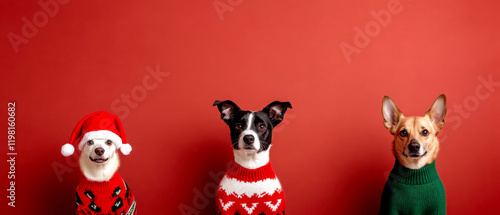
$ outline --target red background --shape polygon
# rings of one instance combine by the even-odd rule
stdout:
[[[500,83],[498,2],[400,0],[401,13],[392,15],[389,23],[373,36],[368,44],[352,55],[349,64],[339,47],[342,42],[354,45],[355,27],[361,28],[375,20],[370,11],[387,10],[388,0],[376,0],[367,2],[327,1],[232,1],[225,11],[220,19],[212,1],[70,1],[59,8],[27,43],[18,44],[16,53],[8,37],[9,32],[22,36],[23,16],[31,20],[41,9],[37,2],[8,0],[1,3],[2,24],[1,31],[1,103],[4,123],[0,123],[3,159],[7,160],[7,101],[16,101],[17,125],[16,208],[8,208],[5,196],[0,204],[2,214],[72,214],[74,209],[74,192],[80,176],[78,167],[60,154],[60,147],[67,142],[76,123],[85,115],[98,110],[104,110],[120,116],[133,150],[130,156],[122,156],[121,174],[132,188],[141,214],[182,214],[179,208],[187,208],[200,214],[213,214],[214,209],[212,172],[220,176],[232,155],[228,129],[211,103],[216,99],[231,99],[244,109],[259,110],[274,100],[290,101],[294,108],[287,112],[284,122],[276,128],[271,156],[274,168],[284,187],[288,214],[376,214],[382,190],[394,160],[391,150],[392,137],[382,124],[381,101],[384,95],[390,95],[406,115],[423,115],[438,95],[444,92],[448,98],[448,122],[441,135],[441,150],[437,164],[439,174],[446,188],[448,214],[491,214],[498,211],[499,177],[498,110],[500,106],[500,86],[483,86],[480,78]],[[6,196],[8,164],[3,160],[0,171],[1,195]],[[146,67],[157,68],[169,76],[151,80]],[[139,97],[131,105],[121,101],[122,95]],[[54,165],[64,169],[59,180]],[[150,90],[144,90],[144,78]]]

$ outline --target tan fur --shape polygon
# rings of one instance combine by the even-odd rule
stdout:
[[[446,113],[446,98],[444,94],[439,96],[431,107],[424,116],[415,116],[405,117],[392,100],[386,95],[383,100],[382,111],[384,119],[384,126],[394,135],[393,148],[393,152],[397,160],[404,166],[411,169],[419,169],[428,164],[430,164],[436,159],[439,152],[439,142],[436,136],[444,125],[444,120]],[[408,147],[412,139],[419,141],[421,148],[426,151],[425,155],[418,157],[412,157],[408,156]],[[406,137],[400,136],[400,132],[405,129],[408,133]],[[429,134],[425,136],[421,134],[424,129],[428,130]]]
[[[91,181],[109,181],[115,173],[119,167],[120,163],[119,156],[113,143],[109,146],[104,143],[107,140],[103,139],[94,139],[94,144],[90,146],[85,144],[79,159],[80,167],[82,172],[87,179]],[[105,149],[104,157],[109,158],[106,162],[97,164],[89,159],[89,157],[97,157],[94,151],[96,147],[101,147]]]

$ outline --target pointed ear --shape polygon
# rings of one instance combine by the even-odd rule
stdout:
[[[268,105],[264,108],[263,108],[262,112],[266,113],[270,119],[273,126],[274,127],[280,123],[282,121],[287,108],[292,108],[290,102],[284,102],[274,101]]]
[[[395,134],[396,130],[396,127],[401,119],[404,117],[403,113],[401,112],[390,97],[386,96],[384,96],[382,103],[382,111],[384,122],[384,126],[389,130],[391,134]]]
[[[445,123],[445,118],[447,110],[446,101],[446,96],[442,93],[435,101],[430,108],[426,113],[426,114],[431,120],[437,129],[438,132],[442,129]]]
[[[213,106],[217,106],[219,111],[221,114],[221,119],[228,123],[234,119],[235,114],[241,110],[235,103],[229,100],[222,101],[216,100],[213,104]]]

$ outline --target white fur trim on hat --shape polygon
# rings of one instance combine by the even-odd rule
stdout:
[[[63,145],[61,149],[61,154],[66,157],[67,157],[73,154],[75,150],[74,146],[68,143],[67,143]]]
[[[125,155],[129,155],[132,149],[131,145],[127,143],[126,144],[122,144],[121,148],[120,146],[120,151]]]
[[[122,145],[122,141],[121,137],[116,134],[115,133],[108,130],[100,130],[96,131],[92,131],[85,133],[85,134],[79,143],[78,146],[79,149],[82,150],[87,141],[95,139],[104,139],[111,140],[117,149],[119,149]]]

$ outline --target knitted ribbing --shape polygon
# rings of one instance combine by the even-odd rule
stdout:
[[[426,184],[438,179],[438,176],[436,168],[435,161],[419,169],[411,169],[407,168],[402,165],[396,160],[390,176],[391,179],[398,182],[411,185]]]
[[[379,214],[382,215],[398,215],[402,214],[421,215],[446,215],[446,202],[444,186],[437,173],[435,163],[434,162],[416,170],[406,168],[396,161],[382,193],[382,199]]]

